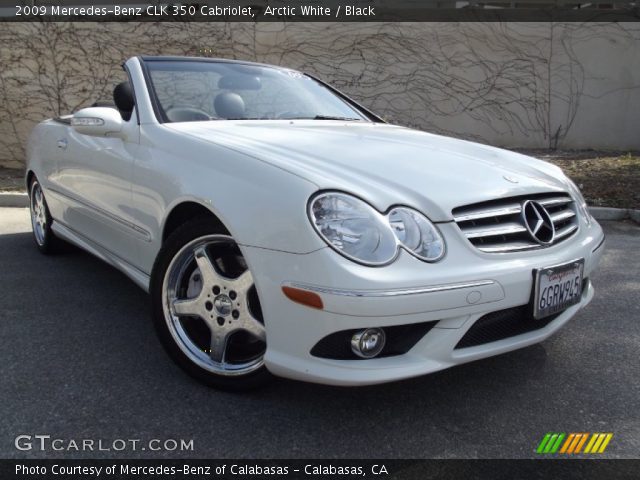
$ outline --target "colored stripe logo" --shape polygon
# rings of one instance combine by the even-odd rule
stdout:
[[[535,452],[539,454],[577,454],[581,453],[588,454],[600,454],[604,452],[609,444],[613,436],[613,433],[571,433],[567,434],[563,433],[547,433],[543,438]]]

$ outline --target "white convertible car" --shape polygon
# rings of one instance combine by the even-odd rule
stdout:
[[[558,330],[592,299],[594,292],[589,279],[603,251],[604,236],[576,186],[556,166],[509,151],[387,124],[373,113],[314,77],[290,69],[246,62],[195,58],[140,56],[123,64],[128,80],[114,87],[114,105],[81,109],[73,115],[47,120],[35,127],[28,144],[27,180],[35,242],[43,253],[53,252],[60,238],[77,245],[118,268],[150,294],[155,325],[166,351],[184,370],[206,384],[229,389],[255,388],[273,375],[336,385],[364,385],[413,377],[540,342]]]

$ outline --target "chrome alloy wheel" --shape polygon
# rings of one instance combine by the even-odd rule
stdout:
[[[164,316],[170,332],[177,345],[190,360],[202,368],[216,374],[226,376],[243,375],[262,367],[266,348],[266,333],[252,275],[233,238],[223,235],[208,235],[191,241],[176,254],[169,265],[164,278],[162,292]]]
[[[32,226],[36,242],[39,246],[43,246],[46,240],[47,224],[47,218],[46,207],[43,193],[38,181],[33,181],[30,194],[30,210]]]

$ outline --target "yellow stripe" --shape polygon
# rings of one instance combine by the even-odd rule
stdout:
[[[597,439],[594,445],[593,445],[591,453],[597,453],[597,451],[600,446],[606,435],[601,433],[602,434],[599,434]]]
[[[566,441],[564,443],[559,453],[565,453],[572,440],[574,439],[575,435],[574,433],[571,433],[568,437]]]
[[[585,449],[584,453],[591,453],[591,449],[598,435],[597,434],[593,434]]]
[[[572,454],[573,453],[576,446],[581,437],[581,434],[576,434],[576,435],[567,453],[570,454]]]
[[[607,433],[605,439],[603,442],[598,451],[598,453],[603,453],[608,445],[613,435],[611,434],[613,433]]]
[[[583,433],[580,441],[576,447],[575,452],[573,453],[579,454],[581,450],[588,437],[588,435],[587,433]]]

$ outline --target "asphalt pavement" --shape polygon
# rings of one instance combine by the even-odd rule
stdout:
[[[51,257],[41,255],[33,245],[27,209],[0,209],[0,458],[74,457],[227,458],[536,458],[535,449],[546,432],[613,432],[613,438],[602,458],[639,458],[640,452],[640,226],[625,222],[604,222],[608,244],[599,271],[591,277],[596,290],[595,300],[556,335],[541,344],[416,379],[371,387],[341,388],[278,380],[264,389],[247,394],[224,393],[201,386],[179,370],[163,352],[150,322],[148,296],[117,270],[76,249]],[[102,448],[114,447],[114,440],[141,440],[136,451],[68,451],[69,441],[103,440]],[[39,451],[37,441],[30,450],[17,450],[14,438],[21,435],[50,435],[64,451]],[[151,439],[193,440],[193,450],[153,451],[140,449]]]

